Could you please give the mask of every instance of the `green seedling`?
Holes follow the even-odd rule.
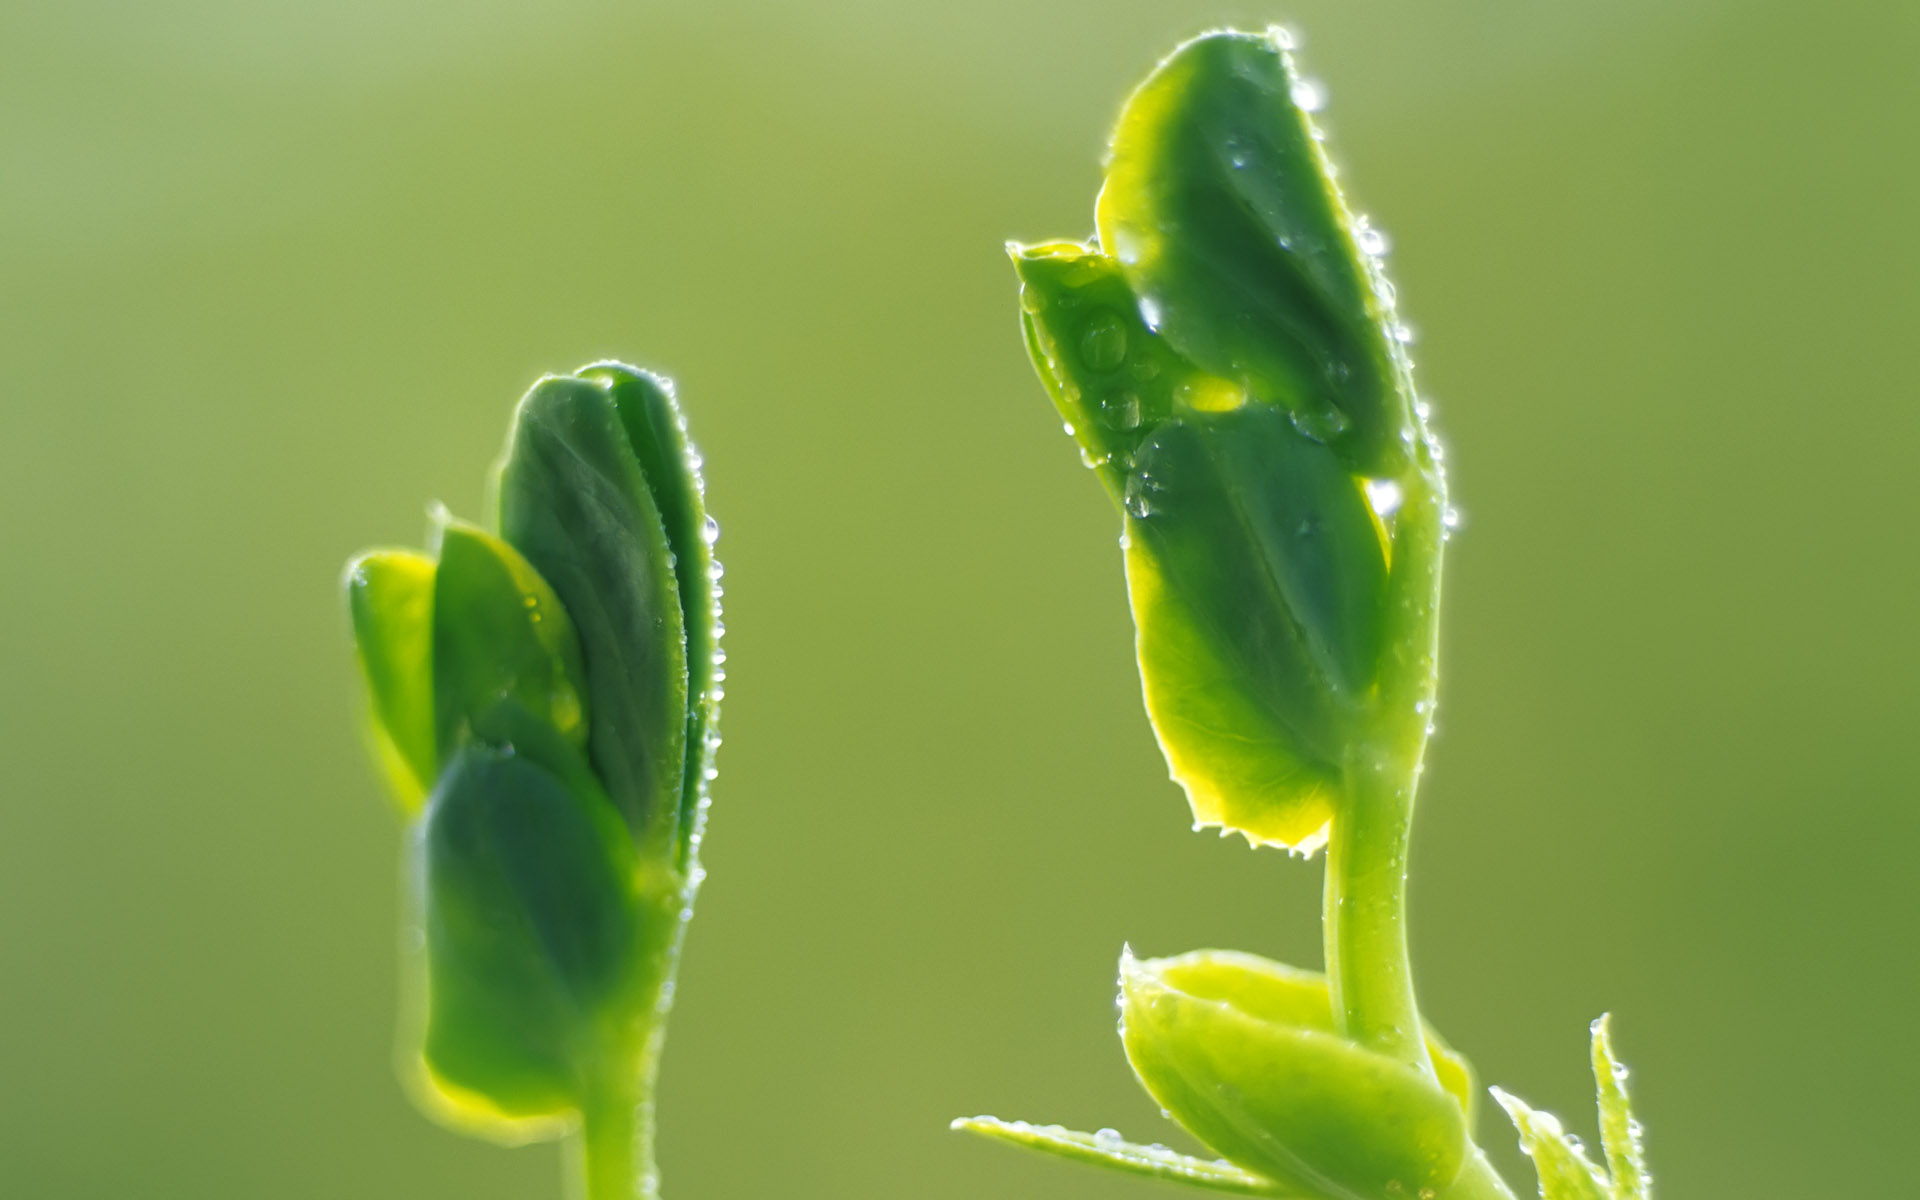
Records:
[[[1127,100],[1114,133],[1092,241],[1013,246],[1026,344],[1048,394],[1119,512],[1139,666],[1150,723],[1197,823],[1300,854],[1326,848],[1325,977],[1226,950],[1120,963],[1121,1039],[1139,1081],[1171,1118],[1218,1157],[1210,1160],[1096,1134],[981,1117],[956,1127],[1131,1173],[1237,1194],[1352,1200],[1512,1200],[1475,1140],[1473,1073],[1420,1016],[1410,969],[1405,924],[1408,833],[1435,703],[1441,560],[1451,524],[1441,452],[1417,393],[1378,233],[1347,208],[1313,116],[1318,94],[1297,74],[1287,33],[1212,32],[1178,47]],[[1593,1030],[1605,1167],[1591,1162],[1555,1120],[1496,1090],[1536,1167],[1545,1200],[1643,1200],[1647,1187],[1638,1134],[1602,1019]]]
[[[348,565],[347,599],[369,701],[373,745],[405,825],[409,909],[402,1072],[424,1109],[454,1127],[512,1144],[570,1135],[574,1195],[591,1200],[655,1197],[652,1094],[680,947],[702,873],[698,860],[722,698],[715,526],[706,514],[699,465],[666,379],[611,362],[539,381],[519,406],[494,481],[490,529],[435,512],[429,552],[371,550]]]

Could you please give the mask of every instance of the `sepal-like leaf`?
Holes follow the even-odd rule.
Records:
[[[1597,1087],[1601,1141],[1613,1190],[1613,1200],[1646,1200],[1649,1184],[1643,1148],[1641,1127],[1633,1115],[1626,1085],[1628,1070],[1615,1056],[1611,1044],[1609,1015],[1604,1014],[1592,1023],[1592,1065]]]
[[[1005,1121],[989,1116],[953,1121],[951,1128],[1060,1156],[1069,1160],[1105,1167],[1130,1174],[1232,1194],[1277,1197],[1306,1197],[1310,1195],[1220,1160],[1206,1160],[1179,1153],[1161,1145],[1143,1145],[1127,1142],[1111,1129],[1089,1134],[1055,1125],[1036,1125],[1023,1121]]]
[[[1498,1088],[1489,1089],[1519,1130],[1521,1148],[1534,1162],[1543,1200],[1645,1200],[1651,1187],[1641,1144],[1641,1127],[1633,1117],[1625,1083],[1629,1073],[1612,1052],[1608,1016],[1603,1015],[1592,1023],[1591,1061],[1597,1088],[1601,1144],[1606,1163],[1604,1170],[1589,1159],[1579,1140],[1567,1134],[1556,1116],[1533,1109],[1517,1097]]]
[[[1587,1158],[1583,1149],[1566,1134],[1559,1120],[1551,1114],[1533,1109],[1515,1096],[1497,1087],[1489,1089],[1494,1098],[1505,1110],[1519,1132],[1521,1149],[1532,1159],[1538,1176],[1542,1200],[1610,1200],[1610,1186],[1604,1172]]]

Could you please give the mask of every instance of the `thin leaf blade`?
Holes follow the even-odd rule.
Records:
[[[1058,1156],[1072,1161],[1101,1166],[1139,1176],[1233,1194],[1276,1197],[1306,1197],[1311,1194],[1292,1189],[1221,1160],[1207,1160],[1182,1154],[1160,1145],[1142,1145],[1125,1141],[1109,1130],[1091,1134],[1055,1125],[1036,1125],[1023,1121],[1008,1121],[985,1115],[953,1122],[950,1128]]]

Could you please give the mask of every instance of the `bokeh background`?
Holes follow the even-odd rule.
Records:
[[[432,498],[472,515],[514,399],[537,374],[613,355],[673,372],[705,452],[727,574],[732,674],[706,888],[687,956],[662,1093],[665,1179],[673,1197],[1131,1199],[1157,1188],[947,1134],[949,1117],[985,1111],[1172,1140],[1121,1060],[1110,1007],[1115,956],[1224,944],[1316,965],[1319,868],[1192,833],[1140,712],[1111,513],[1022,360],[1003,238],[1085,234],[1107,125],[1126,89],[1178,38],[1218,22],[1295,24],[1356,200],[1384,226],[1467,520],[1451,563],[1442,730],[1416,832],[1414,938],[1427,1009],[1484,1074],[1591,1131],[1586,1022],[1613,1009],[1666,1195],[1695,1199],[1906,1194],[1915,1103],[1916,882],[1915,386],[1920,17],[1903,1],[1806,6],[1765,0],[973,1],[9,0],[0,11],[0,1196],[76,1198],[554,1197],[555,1149],[504,1150],[446,1135],[409,1109],[391,1075],[398,838],[362,752],[337,571],[364,544],[418,542]],[[1492,1110],[1482,1124],[1512,1179],[1529,1178]]]

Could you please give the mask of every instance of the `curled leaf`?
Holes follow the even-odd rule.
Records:
[[[1126,956],[1121,963],[1122,1036],[1130,1062],[1144,1086],[1177,1121],[1221,1156],[1251,1172],[1303,1190],[1357,1200],[1444,1193],[1465,1167],[1471,1150],[1463,1106],[1436,1078],[1403,1062],[1359,1047],[1311,1019],[1320,1013],[1310,985],[1277,964],[1215,953],[1144,962]]]

